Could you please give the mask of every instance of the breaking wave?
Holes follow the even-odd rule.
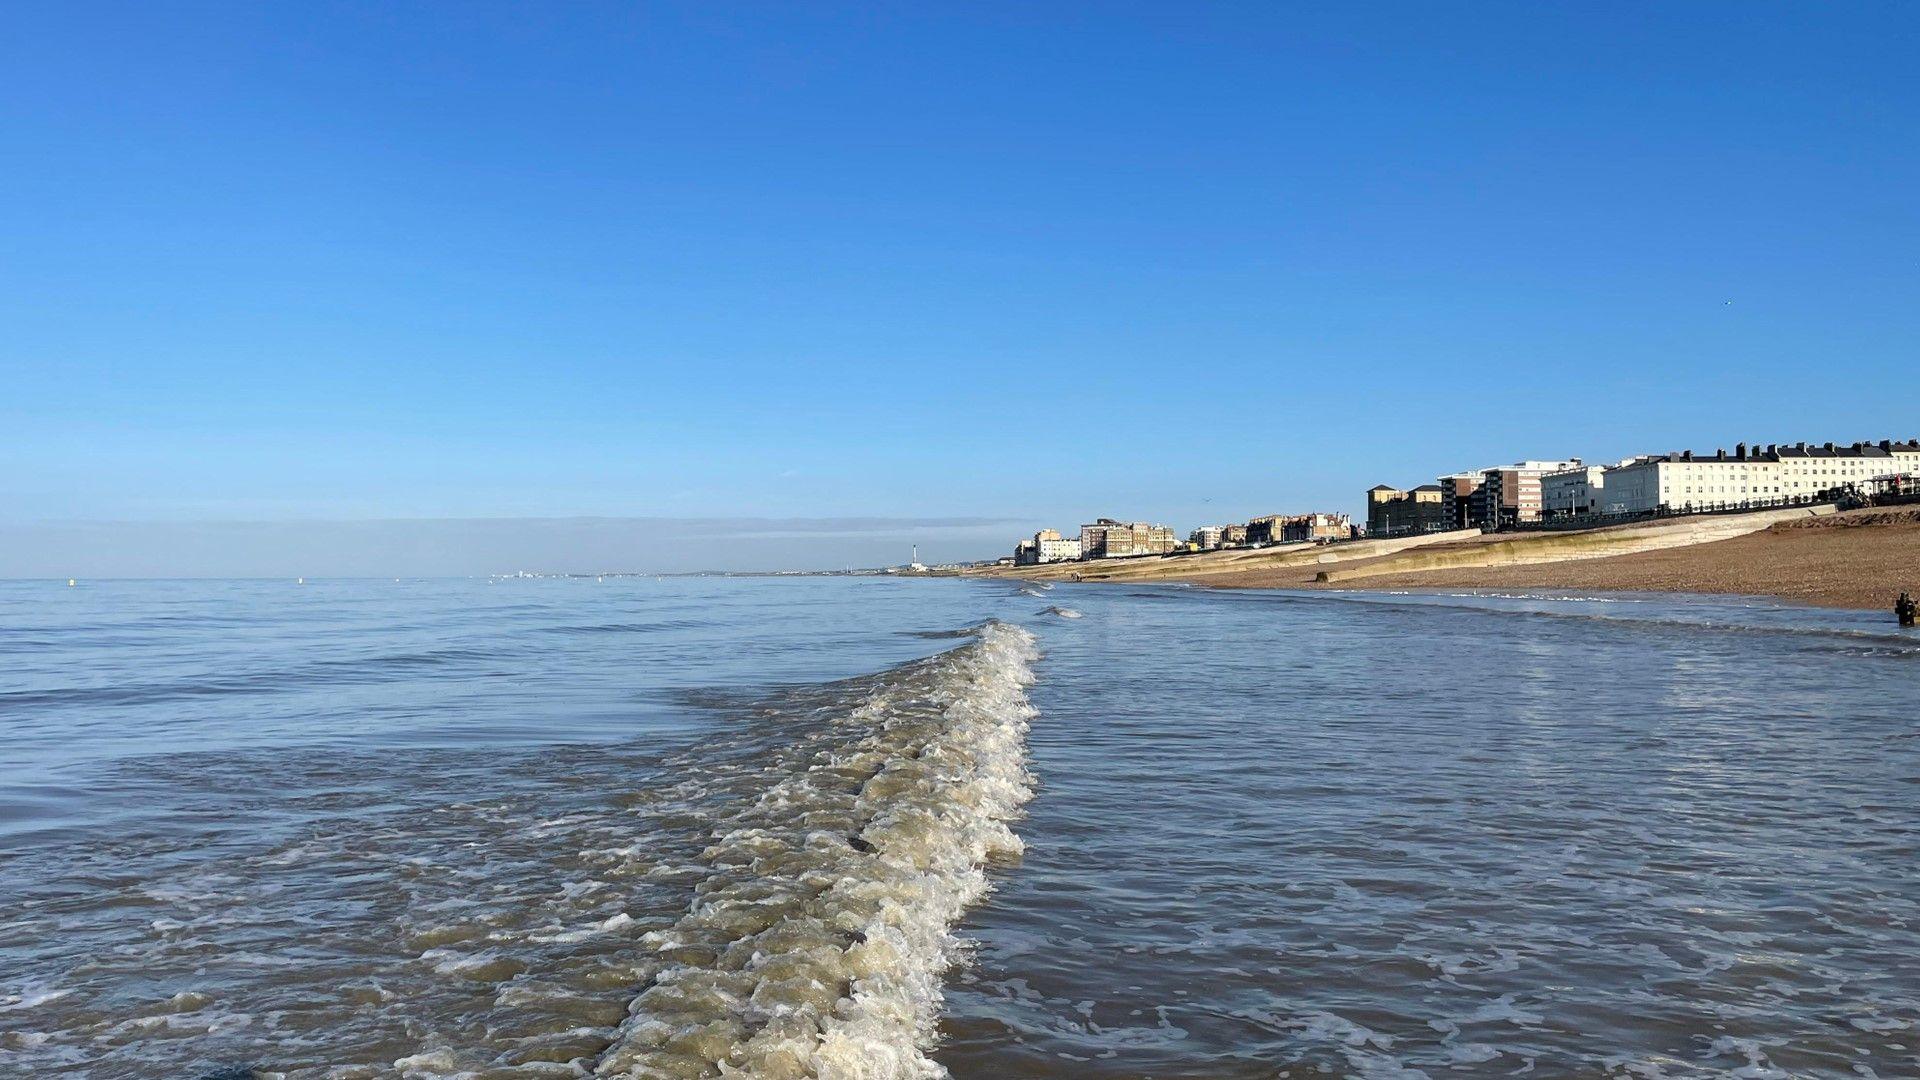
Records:
[[[592,1075],[650,1080],[719,1076],[766,1078],[920,1078],[946,1075],[927,1055],[935,1039],[943,974],[964,947],[951,928],[990,888],[986,866],[1023,850],[1010,825],[1032,793],[1025,752],[1034,639],[1023,629],[990,622],[975,643],[883,675],[826,731],[771,768],[772,784],[738,811],[699,858],[708,871],[689,910],[672,926],[643,936],[661,962]]]
[[[943,975],[966,947],[952,927],[989,890],[988,866],[1023,850],[1011,827],[1031,793],[1025,746],[1035,640],[1024,629],[986,622],[935,656],[840,681],[685,692],[681,700],[715,717],[697,739],[473,755],[467,747],[411,753],[181,754],[142,767],[143,782],[200,793],[245,790],[269,760],[325,807],[327,824],[265,834],[260,843],[202,852],[173,834],[48,849],[38,864],[9,866],[0,893],[32,881],[0,916],[0,1074],[108,1077],[461,1080],[514,1077],[927,1079],[944,1073],[929,1057],[941,1011]],[[88,973],[96,955],[182,994],[152,1002]]]

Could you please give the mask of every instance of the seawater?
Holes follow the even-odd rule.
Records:
[[[1920,639],[1872,616],[1721,598],[1296,594],[943,580],[606,578],[475,581],[0,582],[0,1075],[98,1077],[929,1077],[1920,1076]]]

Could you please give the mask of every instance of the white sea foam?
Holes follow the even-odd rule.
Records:
[[[939,1016],[942,975],[965,946],[950,930],[966,908],[988,891],[987,863],[1022,851],[1009,825],[1031,793],[1023,741],[1032,712],[1025,695],[1035,654],[1032,635],[1015,627],[989,623],[974,643],[880,679],[841,721],[844,733],[789,769],[728,825],[702,856],[710,871],[691,908],[673,927],[644,936],[662,961],[594,1075],[648,1080],[715,1075],[788,1080],[903,1080],[946,1075],[927,1055]]]
[[[73,993],[72,988],[53,989],[41,983],[30,983],[11,991],[0,992],[0,1012],[33,1009],[68,996]]]

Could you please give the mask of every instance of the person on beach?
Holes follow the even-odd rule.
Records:
[[[1902,591],[1894,606],[1894,612],[1901,627],[1914,627],[1916,623],[1916,611],[1919,606],[1908,592]]]

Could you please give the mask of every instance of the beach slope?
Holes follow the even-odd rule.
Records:
[[[1067,564],[999,571],[999,575],[1062,580],[1179,581],[1229,588],[1412,590],[1461,588],[1689,592],[1766,596],[1810,605],[1864,609],[1889,607],[1901,590],[1920,591],[1920,508],[1813,513],[1803,510],[1670,521],[1577,533],[1447,534],[1426,543],[1387,551],[1355,544],[1162,558]]]

